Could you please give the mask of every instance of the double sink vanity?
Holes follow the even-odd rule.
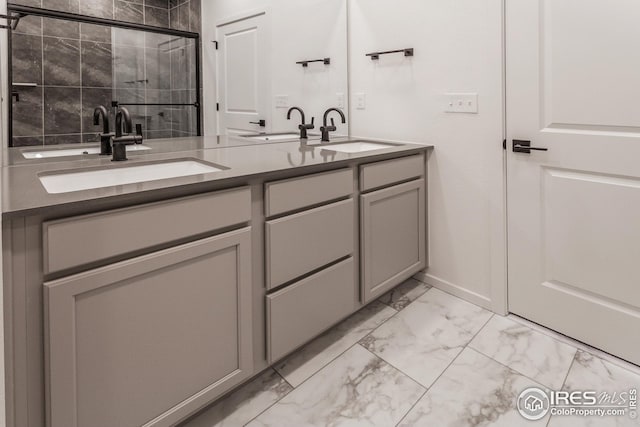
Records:
[[[4,168],[3,206],[5,309],[9,403],[15,425],[60,427],[173,426],[257,374],[422,269],[426,267],[426,159],[429,146],[343,139],[330,143],[298,139],[294,133],[240,137],[201,137],[147,141],[133,148],[128,162],[114,163],[90,151],[65,147],[52,151],[13,150],[9,166]]]

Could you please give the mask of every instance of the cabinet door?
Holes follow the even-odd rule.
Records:
[[[426,237],[425,182],[421,179],[366,194],[361,196],[361,256],[362,298],[365,303],[371,301],[425,267],[426,263]]]
[[[49,426],[56,427],[171,426],[252,374],[250,227],[240,230],[201,240],[51,282],[45,283],[46,334]]]

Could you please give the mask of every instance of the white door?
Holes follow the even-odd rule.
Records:
[[[270,127],[270,121],[268,105],[270,97],[269,73],[268,38],[266,15],[262,13],[227,23],[218,25],[217,29],[218,51],[218,61],[219,121],[218,133],[224,135],[234,135],[269,131]]]
[[[506,39],[508,187],[509,311],[635,363],[640,364],[640,194],[640,24],[640,3],[636,0],[506,0]],[[532,147],[545,148],[549,151],[513,152],[513,140],[529,140]]]

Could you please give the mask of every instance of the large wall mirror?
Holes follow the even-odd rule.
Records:
[[[301,120],[300,114],[295,111],[287,121],[287,111],[294,106],[303,109],[307,124],[315,117],[315,128],[310,134],[319,133],[323,114],[329,108],[338,108],[347,115],[348,97],[347,0],[212,0],[203,5],[203,15],[216,18],[209,29],[203,28],[203,42],[205,46],[204,92],[205,103],[213,97],[218,105],[205,106],[205,135],[239,135],[257,133],[271,133],[296,132]],[[345,125],[336,120],[336,135],[348,135],[348,117]]]
[[[8,71],[11,91],[9,147],[53,146],[97,142],[103,127],[93,124],[93,109],[101,104],[109,110],[113,130],[113,118],[116,106],[125,106],[130,112],[134,123],[142,125],[145,139],[188,137],[198,135],[201,129],[198,84],[200,76],[197,64],[199,60],[200,2],[188,0],[173,8],[169,2],[134,2],[126,4],[126,10],[115,6],[111,0],[94,0],[82,2],[47,2],[41,8],[39,2],[16,0],[8,5],[9,14],[21,17],[9,35],[10,62]]]

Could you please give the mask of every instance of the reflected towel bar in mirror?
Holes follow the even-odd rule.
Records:
[[[372,60],[378,60],[381,54],[382,55],[397,53],[404,53],[405,58],[406,57],[410,57],[414,56],[414,49],[412,48],[405,48],[407,49],[402,49],[386,51],[367,53],[366,56],[370,56]]]
[[[304,67],[308,67],[309,63],[323,62],[324,65],[330,65],[331,61],[330,58],[322,58],[324,59],[309,60],[299,61],[295,63],[301,65]]]

